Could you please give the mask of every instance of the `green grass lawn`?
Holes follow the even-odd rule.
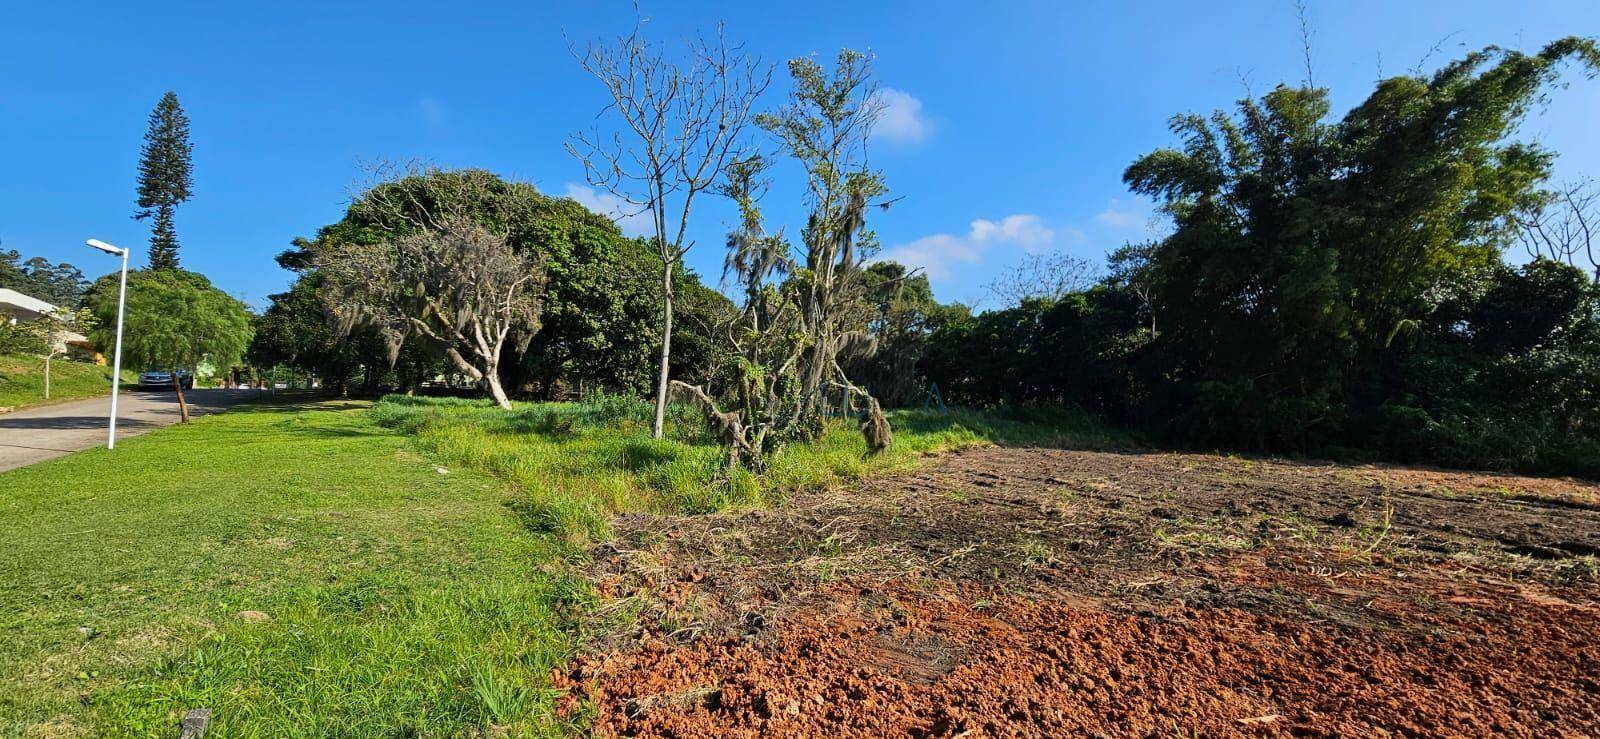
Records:
[[[1033,440],[1095,432],[1071,417],[1045,426],[965,414],[898,414],[896,452],[865,459],[860,434],[840,423],[819,444],[787,447],[764,478],[722,472],[716,447],[690,430],[653,442],[646,432],[647,404],[612,399],[590,404],[523,405],[508,414],[483,402],[390,399],[371,409],[353,402],[240,408],[127,440],[114,453],[99,448],[0,475],[0,701],[0,736],[170,736],[187,708],[213,708],[212,737],[550,735],[582,726],[583,716],[556,718],[547,675],[576,647],[575,623],[592,596],[576,573],[585,540],[605,535],[607,516],[625,510],[703,511],[770,502],[789,490],[911,464],[920,451],[992,439]]]
[[[0,407],[18,408],[47,402],[43,396],[43,360],[33,356],[0,355]],[[59,359],[51,362],[51,402],[109,394],[111,371],[109,367]],[[137,374],[126,370],[122,373],[124,383],[136,382]]]
[[[519,497],[506,484],[465,468],[441,474],[400,433],[372,424],[364,407],[327,404],[300,408],[239,409],[127,440],[114,451],[92,450],[0,475],[0,644],[0,736],[171,736],[183,709],[213,708],[213,736],[375,736],[455,734],[498,723],[526,733],[549,732],[549,696],[539,692],[549,668],[566,656],[570,641],[565,620],[586,590],[550,565],[570,554],[557,540],[526,531],[512,509]]]

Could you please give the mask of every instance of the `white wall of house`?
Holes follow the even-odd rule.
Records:
[[[47,302],[10,289],[0,288],[0,319],[12,324],[38,319],[42,316],[62,312],[60,308]],[[55,349],[56,353],[66,355],[73,358],[100,363],[101,360],[86,336],[73,332],[65,332],[57,338]]]
[[[10,289],[0,288],[0,316],[4,316],[12,324],[35,319],[47,314],[57,312],[59,308],[47,302]]]

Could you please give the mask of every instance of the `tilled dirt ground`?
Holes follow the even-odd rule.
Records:
[[[634,516],[618,523],[620,538],[596,551],[595,575],[607,600],[592,622],[592,648],[556,676],[573,710],[593,710],[601,736],[965,736],[1600,736],[1600,487],[1571,481],[1400,468],[1335,466],[1190,454],[983,448],[928,459],[917,472],[794,500],[782,508],[705,517]]]

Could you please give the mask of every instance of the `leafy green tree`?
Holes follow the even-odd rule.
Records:
[[[1593,285],[1578,269],[1546,258],[1538,258],[1517,269],[1497,265],[1486,290],[1464,316],[1474,348],[1485,353],[1516,353],[1530,350],[1581,324],[1594,297]]]
[[[177,370],[192,370],[203,363],[223,368],[237,364],[252,340],[252,317],[244,304],[216,288],[202,275],[177,269],[165,269],[128,272],[123,341],[124,360],[132,366],[162,367],[173,371],[173,381],[183,422],[189,421],[188,409]],[[94,283],[86,296],[86,304],[99,323],[89,336],[98,346],[109,347],[114,343],[118,295],[117,275],[107,275]]]
[[[395,379],[408,388],[438,373],[446,348],[410,337],[392,356],[376,333],[355,326],[345,342],[313,328],[327,319],[319,304],[304,301],[320,287],[322,276],[313,268],[317,252],[375,243],[410,233],[427,222],[427,212],[446,211],[464,214],[488,227],[506,230],[512,248],[542,259],[547,276],[541,327],[518,361],[501,363],[506,387],[550,396],[566,389],[598,387],[641,392],[651,381],[651,362],[658,343],[660,296],[652,284],[661,266],[647,242],[623,237],[615,223],[570,199],[546,196],[529,184],[505,180],[485,170],[436,170],[404,168],[376,172],[376,183],[349,208],[344,218],[319,230],[315,238],[297,240],[295,248],[279,256],[280,265],[299,274],[295,287],[274,299],[262,320],[271,324],[259,347],[261,358],[296,356],[296,362],[312,362],[332,386],[364,374],[371,390],[393,358]],[[675,270],[675,287],[683,317],[671,372],[699,378],[706,369],[714,343],[705,334],[720,311],[732,309],[727,299],[703,287],[691,272]]]
[[[1144,395],[1135,370],[1145,335],[1139,301],[1130,293],[1104,285],[1063,295],[1060,299],[1025,298],[1015,306],[974,316],[956,315],[944,321],[929,336],[921,365],[929,380],[938,383],[947,401],[983,404],[1068,403],[1124,421],[1133,405]]]
[[[0,250],[0,288],[10,289],[53,304],[62,308],[72,308],[78,304],[88,283],[79,269],[68,263],[53,263],[42,257],[35,256],[24,261],[17,250]]]
[[[1440,288],[1437,307],[1413,329],[1396,335],[1394,363],[1385,370],[1400,378],[1406,391],[1371,413],[1369,444],[1394,459],[1600,476],[1600,294],[1600,290],[1579,268],[1547,259],[1538,259],[1516,268],[1500,265],[1460,275]]]
[[[714,383],[725,366],[731,350],[724,337],[718,334],[717,329],[728,325],[738,313],[738,306],[725,295],[703,283],[692,270],[686,269],[678,273],[674,290],[677,297],[675,310],[681,319],[672,359],[671,376],[697,383]],[[637,335],[634,346],[645,351],[652,349],[651,334],[642,333]],[[650,377],[634,381],[634,387],[647,387]]]
[[[883,176],[867,163],[866,144],[883,104],[871,75],[871,55],[846,49],[839,53],[831,73],[811,57],[794,58],[788,64],[792,87],[787,103],[775,111],[760,115],[755,119],[804,170],[810,215],[801,235],[804,256],[789,279],[794,283],[806,346],[799,364],[802,385],[801,402],[796,411],[814,435],[822,430],[817,416],[826,382],[850,386],[838,359],[866,337],[859,329],[864,305],[863,267],[879,246],[866,221],[871,200],[888,192]]]
[[[160,100],[151,114],[141,153],[138,177],[137,220],[154,218],[149,253],[150,269],[177,269],[179,244],[174,225],[175,206],[190,199],[192,182],[191,145],[189,138],[189,121],[175,93],[169,91]]]
[[[865,329],[872,338],[871,352],[857,352],[845,360],[846,372],[889,406],[905,406],[919,402],[928,388],[917,368],[926,351],[929,336],[952,317],[969,313],[965,306],[944,306],[935,301],[927,275],[915,274],[899,263],[887,261],[870,264],[863,274],[865,299],[870,308]]]
[[[1299,449],[1338,441],[1362,413],[1405,392],[1397,375],[1382,370],[1393,362],[1392,336],[1428,314],[1431,291],[1455,274],[1489,267],[1514,235],[1515,215],[1539,203],[1552,155],[1533,144],[1507,140],[1569,58],[1600,71],[1600,51],[1591,39],[1566,38],[1532,55],[1492,47],[1466,56],[1431,75],[1383,79],[1372,95],[1341,119],[1331,121],[1326,90],[1281,86],[1258,100],[1241,100],[1236,114],[1184,115],[1172,120],[1183,148],[1157,150],[1130,165],[1124,178],[1135,191],[1158,199],[1176,227],[1150,254],[1154,312],[1164,317],[1160,339],[1173,361],[1175,431],[1191,441]]]
[[[1600,53],[1592,40],[1568,37],[1530,55],[1490,47],[1434,72],[1382,80],[1370,97],[1340,119],[1331,117],[1325,90],[1281,86],[1260,99],[1240,101],[1236,112],[1173,119],[1182,145],[1142,156],[1125,174],[1134,190],[1158,199],[1175,226],[1169,237],[1116,250],[1099,285],[947,321],[930,334],[918,369],[953,401],[978,404],[1071,403],[1164,434],[1180,443],[1332,454],[1380,455],[1397,460],[1600,476],[1600,287],[1575,265],[1590,205],[1581,188],[1542,191],[1553,153],[1512,139],[1524,114],[1556,80],[1563,62],[1574,60],[1592,76],[1600,69]],[[1519,236],[1539,258],[1518,267],[1502,262],[1503,250]],[[1553,202],[1576,213],[1550,213]]]
[[[1157,322],[1153,304],[1154,290],[1154,276],[1151,266],[1151,260],[1158,242],[1126,243],[1107,256],[1107,272],[1102,281],[1106,287],[1125,292],[1135,298],[1148,325],[1149,337],[1153,338],[1157,332]]]
[[[539,196],[527,213],[517,243],[544,256],[549,274],[544,325],[518,369],[548,397],[564,386],[605,387],[634,391],[650,386],[653,352],[659,340],[661,299],[653,284],[660,267],[645,241],[625,238],[608,218],[590,211],[571,199]],[[690,300],[682,294],[699,283],[692,273],[676,270],[673,295],[680,295],[679,310]],[[689,319],[675,350],[681,350],[701,328]]]
[[[253,336],[246,357],[249,363],[259,368],[286,367],[305,371],[322,379],[323,383],[341,396],[347,395],[354,379],[365,367],[363,361],[384,362],[385,349],[375,336],[363,334],[341,342],[332,332],[318,290],[319,280],[298,279],[287,292],[271,295],[267,310],[255,318]]]

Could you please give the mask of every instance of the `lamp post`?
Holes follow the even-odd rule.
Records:
[[[114,449],[116,432],[117,408],[120,380],[120,370],[127,269],[129,251],[123,248],[119,248],[95,239],[88,239],[85,245],[112,255],[121,257],[121,269],[116,334],[113,364],[112,389],[108,429],[108,449]]]

